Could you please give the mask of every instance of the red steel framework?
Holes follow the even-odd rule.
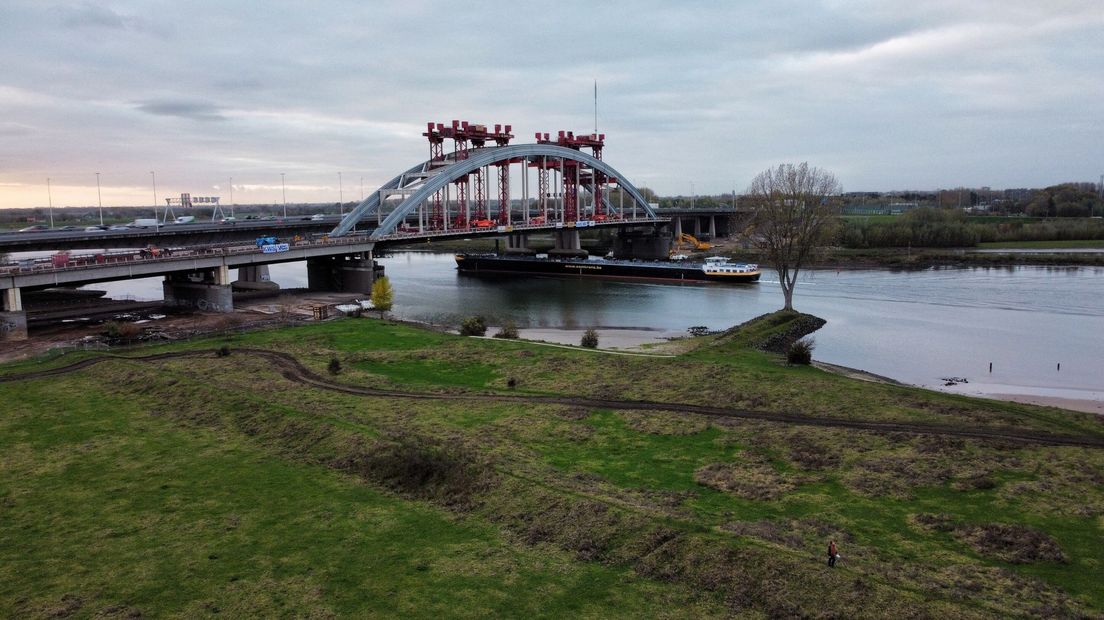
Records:
[[[608,219],[602,197],[602,187],[608,180],[606,175],[596,170],[588,170],[585,174],[581,163],[571,160],[563,160],[552,165],[560,168],[563,185],[563,219],[570,222],[579,218],[579,185],[586,187],[589,183],[594,200],[594,219],[601,221]],[[591,134],[575,136],[573,132],[560,130],[555,139],[550,139],[548,133],[536,133],[537,144],[551,144],[577,150],[590,149],[594,157],[600,160],[605,138],[605,134]]]
[[[547,222],[551,194],[550,170],[556,169],[560,172],[562,199],[561,217],[565,221],[576,221],[580,215],[580,189],[588,189],[593,197],[594,208],[593,219],[600,221],[618,216],[614,213],[607,213],[604,197],[608,192],[606,185],[617,180],[571,159],[542,157],[528,162],[528,167],[537,168],[539,221]],[[455,180],[457,213],[451,225],[458,229],[511,224],[509,165],[521,160],[496,162],[498,177],[498,210],[494,220],[489,220],[487,176],[488,169],[477,169]],[[447,165],[444,147],[445,140],[453,140],[452,162],[467,159],[472,149],[480,149],[492,142],[497,146],[507,146],[513,138],[511,125],[496,124],[491,131],[486,125],[454,120],[449,124],[429,122],[423,136],[427,137],[430,148],[430,166]],[[597,133],[576,135],[570,131],[559,131],[553,139],[546,133],[536,133],[537,144],[551,144],[575,150],[589,149],[596,159],[601,159],[606,135]],[[445,190],[439,190],[433,194],[428,225],[431,230],[441,230],[445,225],[448,213]],[[475,191],[469,203],[469,189]]]
[[[449,124],[428,122],[425,135],[430,142],[430,164],[445,161],[443,142],[447,139],[453,140],[453,162],[469,158],[471,149],[483,148],[489,141],[504,147],[513,138],[511,125],[496,124],[491,132],[486,125],[454,120]],[[484,169],[478,169],[455,181],[458,211],[453,227],[465,229],[473,225],[484,227],[491,225],[487,209],[488,195]],[[499,195],[500,201],[498,221],[509,221],[509,182],[508,167],[510,162],[499,163]],[[441,191],[434,194],[429,225],[434,230],[442,228],[446,217]],[[469,176],[475,176],[474,213],[468,214],[468,200]]]

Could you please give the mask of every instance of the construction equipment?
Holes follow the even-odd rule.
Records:
[[[700,241],[693,236],[685,233],[682,233],[677,237],[675,249],[680,251],[682,243],[687,242],[693,249],[700,251],[705,251],[711,249],[712,245],[708,242]]]

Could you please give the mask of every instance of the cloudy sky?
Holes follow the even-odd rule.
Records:
[[[511,123],[522,142],[538,131],[593,129],[593,80],[599,83],[599,129],[608,135],[605,159],[635,183],[668,194],[716,193],[745,188],[753,175],[774,163],[807,161],[835,172],[847,191],[968,186],[1017,187],[1096,179],[1104,172],[1104,5],[1101,0],[829,0],[822,2],[469,2],[97,1],[3,0],[0,4],[0,208],[46,205],[49,177],[54,205],[95,204],[98,170],[105,205],[151,204],[153,170],[159,197],[182,192],[228,196],[231,176],[236,203],[280,201],[280,172],[285,174],[289,202],[338,200],[339,171],[346,201],[372,189],[428,155],[422,132],[428,120]]]

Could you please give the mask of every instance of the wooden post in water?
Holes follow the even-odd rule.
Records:
[[[993,364],[991,361],[989,364],[989,371],[990,375],[992,372]]]

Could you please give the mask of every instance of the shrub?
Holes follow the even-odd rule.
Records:
[[[226,357],[230,355],[230,350],[229,346],[224,345],[216,350],[216,357]]]
[[[598,333],[595,329],[591,328],[585,331],[581,339],[581,346],[588,348],[597,348],[599,343],[599,337]]]
[[[794,364],[807,365],[811,363],[812,359],[812,352],[815,347],[815,340],[812,338],[803,338],[794,342],[789,348],[787,354],[787,363]]]
[[[342,368],[339,359],[336,357],[331,357],[327,368],[330,374],[335,375],[339,374]]]
[[[495,338],[512,339],[517,339],[519,336],[517,325],[512,321],[506,321],[500,328],[498,332],[494,336]]]
[[[481,316],[475,316],[464,319],[460,328],[460,334],[466,336],[484,336],[487,330],[485,319]]]
[[[122,323],[115,321],[109,321],[104,324],[104,333],[110,340],[118,342],[130,342],[139,336],[143,330],[142,326],[132,323]]]
[[[118,339],[120,336],[120,323],[113,321],[104,322],[104,335],[112,339]]]

